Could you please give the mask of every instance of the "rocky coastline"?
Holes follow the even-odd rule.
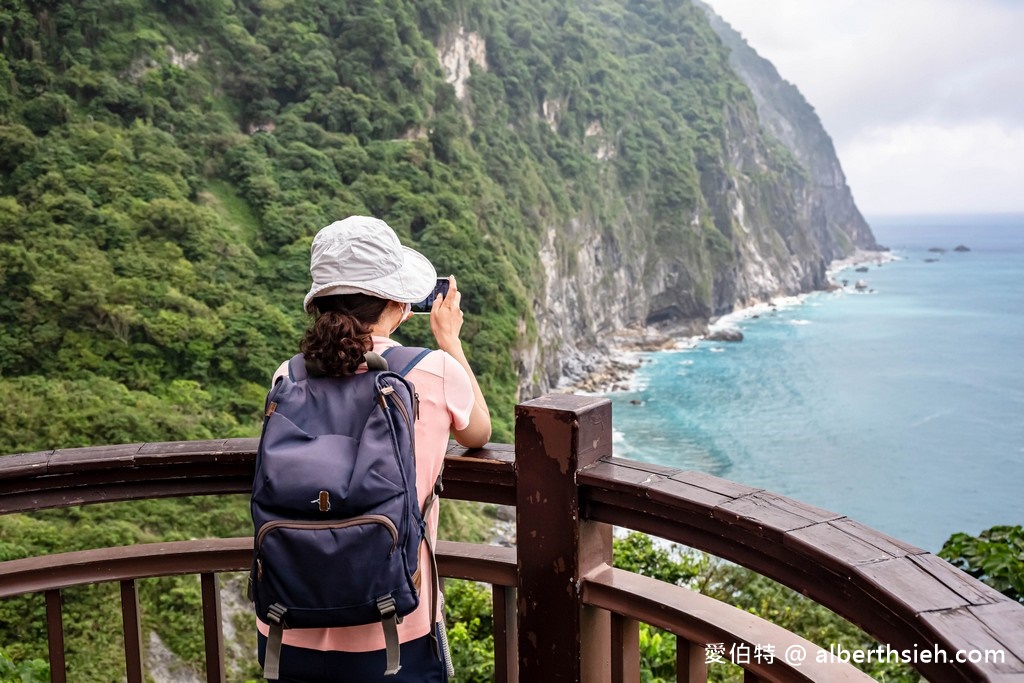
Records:
[[[628,328],[611,335],[602,346],[576,356],[567,366],[562,381],[554,390],[558,393],[601,394],[628,390],[636,372],[646,360],[640,355],[649,352],[686,348],[696,343],[707,330],[706,324],[695,323],[687,326],[657,327],[652,326]]]
[[[805,295],[780,297],[733,311],[725,316],[708,321],[698,320],[688,321],[669,326],[640,326],[620,330],[609,336],[605,342],[591,350],[576,355],[566,363],[562,380],[555,389],[556,393],[601,394],[628,391],[636,372],[646,360],[643,353],[690,348],[702,340],[711,339],[735,344],[742,340],[742,334],[734,325],[739,320],[756,316],[763,312],[802,302]],[[855,285],[840,276],[845,270],[873,265],[877,267],[899,258],[887,250],[873,251],[857,249],[851,256],[832,262],[826,270],[827,286],[824,291],[853,290]]]

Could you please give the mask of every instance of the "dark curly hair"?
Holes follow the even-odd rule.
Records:
[[[312,374],[331,376],[346,376],[354,374],[364,359],[364,354],[372,349],[371,326],[379,320],[388,303],[386,299],[363,294],[346,294],[317,297],[311,300],[318,312],[313,324],[306,332],[301,342],[300,349]]]

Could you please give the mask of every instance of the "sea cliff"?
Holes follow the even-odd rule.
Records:
[[[857,208],[830,139],[814,111],[801,94],[707,7],[684,5],[668,15],[636,8],[613,13],[604,8],[581,11],[590,19],[589,32],[612,50],[628,75],[638,106],[656,111],[667,100],[671,113],[650,130],[664,147],[657,152],[673,159],[666,175],[635,184],[631,176],[645,168],[613,164],[632,125],[629,116],[587,118],[583,136],[558,122],[577,99],[568,91],[545,92],[537,106],[555,134],[592,150],[602,191],[585,198],[574,211],[541,218],[540,251],[544,278],[533,299],[537,336],[519,350],[520,383],[525,395],[534,395],[564,384],[575,385],[614,360],[616,348],[664,346],[673,337],[700,333],[713,318],[756,303],[827,287],[828,264],[861,249],[879,249],[870,229]],[[608,103],[590,103],[590,110],[614,110],[615,93],[607,93]],[[666,210],[665,195],[678,199]]]
[[[552,0],[429,2],[374,0],[363,3],[198,3],[146,5],[120,0],[45,11],[23,2],[0,11],[0,190],[1,282],[8,300],[0,309],[0,367],[12,396],[29,396],[3,443],[10,450],[254,431],[269,373],[295,349],[307,321],[299,305],[308,286],[308,242],[319,228],[345,214],[380,215],[444,273],[456,273],[465,298],[467,351],[493,403],[498,437],[510,437],[514,403],[592,373],[618,338],[649,346],[673,334],[701,332],[713,318],[754,303],[824,287],[827,264],[875,242],[855,205],[827,134],[805,100],[718,19],[696,4],[597,0],[572,7]],[[399,330],[403,343],[432,344],[428,324],[413,323]],[[81,416],[87,405],[112,405],[126,416]]]

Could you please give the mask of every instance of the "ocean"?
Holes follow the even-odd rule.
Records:
[[[637,354],[641,364],[628,390],[612,393],[616,456],[700,471],[779,493],[841,514],[935,553],[953,532],[977,533],[994,525],[1024,523],[1024,215],[981,216],[879,217],[868,220],[879,242],[891,248],[895,261],[865,264],[867,273],[848,268],[834,275],[849,282],[842,291],[815,294],[741,312],[722,322],[744,332],[742,343],[700,341],[688,348]],[[862,278],[868,287],[858,292],[853,285]]]

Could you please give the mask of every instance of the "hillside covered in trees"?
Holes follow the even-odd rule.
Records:
[[[747,300],[821,286],[826,262],[871,237],[859,215],[817,225],[801,214],[800,196],[815,189],[795,156],[759,127],[752,94],[727,65],[728,55],[700,9],[686,2],[596,2],[572,9],[551,0],[432,2],[407,1],[82,0],[74,2],[7,2],[0,11],[0,280],[0,369],[5,403],[17,396],[20,409],[0,425],[0,452],[112,442],[252,434],[269,372],[294,349],[306,321],[299,305],[307,284],[309,239],[325,223],[353,212],[381,216],[443,272],[457,273],[465,295],[470,353],[496,410],[498,437],[508,439],[513,402],[557,384],[567,356],[619,328],[651,322],[699,322]],[[408,342],[428,341],[426,324],[403,327]]]
[[[796,140],[774,137],[767,115],[764,77],[749,84],[735,67],[703,9],[686,0],[595,0],[577,5],[541,0],[7,0],[0,2],[0,288],[0,453],[100,444],[256,435],[270,373],[295,350],[308,319],[302,312],[311,237],[328,222],[356,212],[381,217],[444,273],[457,274],[466,312],[467,350],[496,417],[495,441],[509,441],[515,402],[550,389],[617,330],[654,325],[692,327],[745,303],[822,287],[828,262],[875,242],[852,200],[818,117],[798,96]],[[104,510],[0,519],[0,560],[53,549],[248,532],[245,508],[237,502],[199,501],[187,530],[167,502],[139,507],[128,516]],[[39,621],[15,603],[0,613],[1,643],[25,639],[17,658],[39,655]],[[143,594],[162,610],[187,610],[195,591],[170,578]],[[102,592],[82,591],[80,606],[69,608],[69,624],[83,624],[106,608]],[[69,660],[83,680],[93,680],[104,659],[70,646]],[[186,660],[194,644],[170,623],[159,624],[165,641]],[[427,321],[418,318],[401,328],[403,342],[430,343]]]

